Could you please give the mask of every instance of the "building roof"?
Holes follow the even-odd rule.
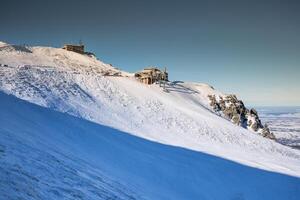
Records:
[[[83,47],[85,45],[81,45],[71,44],[64,44],[64,46],[70,46]]]

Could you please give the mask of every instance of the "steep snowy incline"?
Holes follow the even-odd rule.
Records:
[[[51,200],[64,199],[107,199],[130,200],[155,199],[190,200],[203,199],[207,200],[220,199],[250,199],[263,200],[267,199],[278,200],[288,199],[293,200],[298,200],[300,195],[300,179],[298,178],[245,166],[234,162],[199,152],[149,141],[117,130],[32,104],[0,92],[0,136],[0,199],[47,199]]]
[[[208,94],[223,95],[206,84],[174,82],[167,85],[168,92],[164,92],[158,85],[145,85],[138,82],[128,73],[120,71],[94,58],[61,49],[46,47],[22,47],[3,44],[0,48],[0,90],[36,104],[44,106],[98,123],[119,129],[140,137],[166,144],[178,146],[219,156],[252,166],[293,175],[300,176],[300,152],[284,146],[235,125],[213,113],[209,108]],[[116,75],[118,76],[107,76],[107,74]]]

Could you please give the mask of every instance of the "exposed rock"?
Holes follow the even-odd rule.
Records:
[[[224,100],[223,97],[220,96],[219,104],[222,111],[224,111],[226,109],[226,105]]]
[[[232,122],[237,125],[240,125],[241,119],[240,115],[238,114],[234,114],[232,118],[231,119]]]
[[[220,107],[218,103],[217,102],[215,95],[208,95],[208,97],[210,100],[210,105],[213,109],[213,110],[217,112],[220,111]]]
[[[249,126],[252,130],[256,132],[257,130],[258,132],[258,127],[259,125],[257,121],[252,121],[250,120]]]
[[[266,137],[272,139],[276,139],[274,134],[270,132],[270,131],[267,124],[265,124],[262,130],[262,133],[261,133],[263,137]]]
[[[232,118],[234,114],[238,114],[236,112],[235,106],[234,108],[234,105],[231,104],[228,108],[227,106],[223,112],[226,118],[231,119],[232,119]]]
[[[270,138],[271,139],[275,139],[275,137],[273,133],[272,134],[267,126],[268,125],[263,126],[259,118],[258,114],[256,110],[252,108],[249,110],[245,107],[244,103],[236,97],[236,95],[219,96],[218,101],[215,95],[208,95],[209,101],[210,101],[210,105],[215,112],[220,113],[221,113],[221,115],[235,124],[251,130],[260,134],[264,137]]]
[[[249,113],[252,115],[257,116],[258,116],[257,111],[253,108],[251,108]]]
[[[252,130],[256,132],[257,131],[260,129],[264,128],[264,127],[261,122],[258,115],[257,111],[255,109],[251,108],[249,112],[248,110],[247,116],[248,114],[248,125]]]

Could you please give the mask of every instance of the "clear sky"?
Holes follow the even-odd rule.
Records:
[[[90,51],[94,52],[100,60],[114,65],[124,70],[132,72],[150,65],[168,67],[171,80],[181,80],[207,83],[222,91],[229,93],[235,93],[249,105],[300,105],[300,1],[265,1],[221,0],[217,1],[161,0],[105,0],[71,0],[67,1],[59,0],[0,0],[0,40],[10,43],[17,44],[52,46],[60,47],[65,43],[77,43],[81,39]]]

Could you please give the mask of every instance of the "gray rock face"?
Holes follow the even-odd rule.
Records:
[[[262,130],[262,136],[265,137],[272,139],[276,139],[274,134],[270,132],[270,131],[267,124],[265,124]]]
[[[218,112],[220,109],[220,107],[217,101],[216,100],[215,96],[211,96],[209,95],[210,102],[210,106],[212,107],[214,111]]]
[[[237,114],[234,114],[231,119],[231,120],[234,124],[238,125],[242,124],[240,123],[241,121],[241,115]]]
[[[248,125],[251,129],[252,127],[252,130],[257,131],[258,131],[258,130],[263,128],[263,126],[260,120],[256,110],[252,108],[251,108],[249,112],[247,113],[248,117]]]
[[[224,97],[220,96],[218,97],[218,101],[215,95],[208,95],[208,96],[210,103],[211,108],[212,107],[213,111],[221,115],[222,115],[233,123],[256,132],[264,137],[272,139],[276,139],[273,133],[271,133],[267,125],[263,126],[259,118],[258,114],[256,110],[252,108],[249,110],[245,107],[244,102],[240,100],[234,95],[228,95]]]

